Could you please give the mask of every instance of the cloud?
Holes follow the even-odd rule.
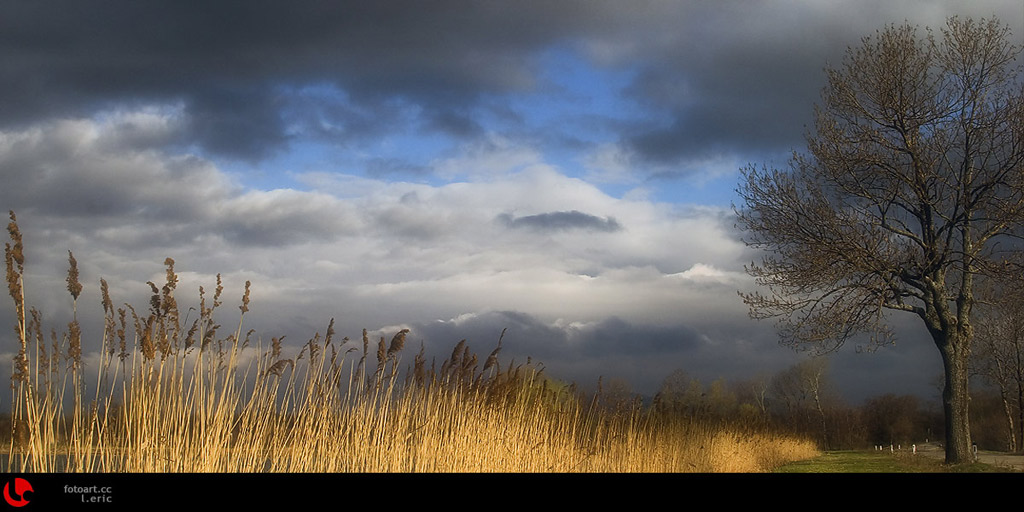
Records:
[[[183,151],[172,152],[162,142],[174,137],[180,122],[177,110],[143,109],[116,113],[99,120],[75,119],[41,122],[22,129],[0,131],[0,169],[13,185],[0,191],[0,200],[28,218],[42,216],[68,233],[78,228],[122,247],[141,245],[184,247],[200,239],[244,247],[289,247],[297,244],[327,246],[343,242],[360,251],[379,249],[386,255],[416,253],[425,258],[421,265],[445,265],[452,250],[494,259],[492,264],[479,259],[480,268],[515,269],[514,261],[529,256],[564,270],[576,268],[576,263],[597,269],[652,265],[670,270],[677,259],[684,269],[696,261],[672,241],[688,231],[701,240],[694,247],[730,251],[735,248],[717,210],[687,213],[669,205],[611,197],[587,182],[567,176],[528,147],[491,146],[496,151],[480,153],[473,145],[447,162],[506,162],[502,173],[480,176],[472,181],[434,186],[325,173],[299,173],[297,178],[317,190],[273,189],[268,191],[248,189],[209,159]],[[529,235],[538,230],[562,233],[556,244]],[[492,221],[507,214],[508,226]],[[596,232],[609,235],[601,240],[588,235]],[[509,226],[530,228],[508,230]]]
[[[537,214],[517,218],[505,212],[497,217],[498,221],[513,229],[532,229],[542,231],[561,231],[578,229],[603,232],[613,232],[621,230],[622,226],[613,218],[603,218],[574,210]]]
[[[949,15],[998,16],[1005,20],[1018,19],[1023,15],[1019,3],[1004,1],[970,3],[940,0],[924,0],[899,3],[876,1],[841,4],[820,1],[790,0],[768,4],[731,0],[709,3],[688,3],[670,18],[676,26],[671,32],[658,25],[650,30],[651,36],[635,38],[609,57],[609,41],[597,39],[592,51],[616,63],[643,62],[627,93],[663,116],[653,117],[647,125],[624,134],[622,141],[641,158],[653,164],[682,164],[735,154],[743,158],[773,158],[803,146],[805,132],[812,127],[813,104],[818,102],[825,78],[823,66],[839,64],[847,47],[856,45],[862,38],[891,23],[909,22],[940,29]]]
[[[9,9],[1,23],[0,55],[6,64],[0,74],[0,102],[8,106],[0,115],[1,124],[23,123],[44,117],[84,116],[126,99],[146,103],[181,102],[191,124],[191,136],[210,151],[240,157],[261,158],[288,141],[280,109],[290,102],[286,87],[329,84],[343,91],[349,102],[376,110],[399,98],[421,107],[424,125],[463,134],[475,131],[475,123],[461,112],[484,94],[528,90],[536,84],[531,54],[552,42],[590,30],[592,24],[604,25],[604,15],[623,10],[614,3],[568,3],[528,2],[485,4],[400,2],[388,4],[299,2],[284,10],[269,2],[198,6],[167,2],[142,5],[127,0],[86,7],[76,2],[57,2],[46,5],[25,4]],[[347,101],[336,100],[344,119]]]
[[[343,202],[325,194],[292,190],[248,191],[208,160],[191,154],[169,154],[161,148],[164,140],[172,137],[178,122],[174,114],[144,110],[132,113],[117,113],[104,120],[65,120],[38,124],[22,131],[0,132],[0,170],[11,185],[0,191],[0,200],[23,213],[61,219],[62,228],[72,232],[76,229],[103,230],[98,236],[118,246],[163,245],[206,237],[221,237],[241,246],[280,245],[317,239],[332,240],[358,229],[360,222]]]
[[[214,204],[227,198],[237,188],[228,177],[218,171],[207,161],[185,154],[169,156],[151,146],[161,144],[174,130],[175,119],[145,111],[132,115],[116,115],[102,122],[80,119],[45,122],[20,131],[0,131],[0,169],[8,184],[2,192],[5,200],[23,204],[28,208],[67,218],[100,215],[142,217],[169,223],[197,219]]]
[[[214,215],[210,233],[223,237],[230,242],[246,246],[282,246],[296,243],[329,242],[358,231],[363,221],[349,206],[329,195],[320,193],[278,189],[270,191],[251,191],[225,201]]]

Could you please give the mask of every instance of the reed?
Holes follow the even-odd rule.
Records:
[[[13,359],[11,427],[6,462],[8,470],[26,472],[597,472],[760,471],[817,453],[812,443],[749,428],[732,428],[695,419],[657,415],[637,403],[611,410],[546,377],[535,363],[501,365],[498,358],[504,333],[482,365],[463,339],[441,365],[427,367],[422,346],[408,371],[401,371],[407,328],[373,345],[364,329],[361,346],[335,337],[333,319],[322,336],[317,332],[294,358],[285,358],[282,338],[274,338],[268,347],[244,329],[251,284],[246,281],[235,330],[224,334],[218,320],[223,289],[219,274],[212,299],[201,286],[196,317],[190,323],[179,314],[174,261],[168,257],[164,284],[148,283],[152,292],[148,310],[114,306],[106,281],[100,281],[104,318],[94,392],[87,396],[77,304],[82,289],[74,256],[69,252],[68,290],[72,297],[73,319],[61,336],[51,330],[48,344],[39,312],[26,306],[23,289],[24,247],[13,211],[5,251],[8,287],[16,312],[17,353]],[[376,358],[375,370],[366,368]]]

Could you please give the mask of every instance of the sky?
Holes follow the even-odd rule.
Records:
[[[407,360],[420,346],[440,360],[464,337],[477,353],[490,353],[504,328],[502,361],[541,360],[547,375],[588,387],[601,378],[626,380],[635,392],[649,395],[676,368],[707,383],[719,378],[735,381],[778,372],[807,356],[779,344],[773,323],[752,320],[737,292],[756,289],[743,267],[759,258],[735,228],[738,177],[746,165],[784,166],[793,152],[802,150],[828,65],[839,65],[847,48],[890,23],[907,23],[939,29],[949,16],[999,17],[1019,41],[1024,33],[1024,5],[1018,0],[557,1],[203,2],[113,0],[104,2],[2,0],[0,9],[0,210],[14,210],[25,238],[27,300],[44,313],[44,325],[60,329],[71,317],[71,302],[66,290],[67,251],[74,251],[85,288],[77,309],[94,352],[102,329],[99,278],[107,280],[114,302],[146,306],[150,282],[163,283],[165,257],[176,260],[179,303],[197,305],[199,285],[211,290],[220,272],[226,289],[221,324],[232,325],[246,280],[252,282],[250,310],[243,322],[265,340],[285,334],[293,349],[335,320],[338,335],[359,339],[363,327],[382,337],[408,327]],[[894,315],[897,344],[871,351],[855,341],[831,355],[830,377],[849,402],[888,392],[938,397],[939,355],[916,319]],[[15,353],[13,328],[0,329],[0,358]],[[0,320],[13,327],[12,303],[0,310]]]

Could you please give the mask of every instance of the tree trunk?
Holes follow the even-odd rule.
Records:
[[[1016,432],[1014,422],[1012,405],[1005,392],[1001,391],[1000,396],[1007,425],[1008,440],[1007,447],[1009,452],[1017,452]]]
[[[1017,451],[1024,451],[1024,366],[1021,359],[1022,352],[1020,345],[1020,336],[1015,334],[1014,338],[1015,362],[1015,370],[1017,398],[1016,403],[1017,407],[1018,421],[1017,426],[1019,434],[1016,438],[1018,442],[1015,447]]]
[[[1024,386],[1022,386],[1022,382],[1018,376],[1018,393],[1017,400],[1018,424],[1019,434],[1016,439],[1018,440],[1015,447],[1015,452],[1019,452],[1024,451]]]
[[[950,335],[945,344],[939,346],[945,371],[945,381],[943,393],[943,402],[945,421],[945,463],[950,464],[973,462],[973,457],[969,422],[968,351],[962,346],[966,344],[955,335]]]
[[[820,372],[814,375],[813,388],[813,396],[815,407],[819,415],[821,427],[823,449],[828,450],[830,446],[825,413],[822,406],[820,398]]]

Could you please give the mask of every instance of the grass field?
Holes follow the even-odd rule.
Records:
[[[774,473],[1001,473],[1014,472],[1010,469],[979,463],[950,466],[944,464],[940,459],[906,453],[893,454],[885,451],[834,451],[812,458],[785,464],[775,469]]]
[[[287,356],[280,338],[267,343],[244,328],[251,286],[247,283],[230,330],[220,326],[223,287],[219,275],[212,294],[201,288],[192,321],[182,320],[175,291],[178,281],[172,258],[165,261],[166,278],[162,286],[149,282],[153,294],[147,308],[115,307],[105,281],[100,281],[104,318],[98,367],[88,372],[83,363],[83,335],[78,321],[77,300],[83,290],[74,256],[69,252],[67,287],[75,313],[61,336],[43,326],[40,313],[25,302],[23,283],[25,261],[20,232],[12,211],[5,254],[8,287],[15,306],[18,349],[13,361],[11,417],[6,466],[8,471],[37,472],[762,472],[818,453],[812,442],[772,433],[748,424],[709,423],[698,418],[659,415],[635,402],[614,408],[598,407],[599,397],[588,397],[545,377],[535,364],[499,363],[500,342],[482,359],[462,340],[440,366],[428,365],[422,349],[410,359],[405,348],[406,330],[372,341],[364,329],[361,342],[335,336],[333,319],[323,334],[316,333],[293,358]]]

